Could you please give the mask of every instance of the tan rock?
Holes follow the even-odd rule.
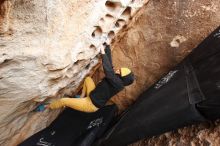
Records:
[[[111,0],[77,0],[31,0],[0,0],[0,93],[0,145],[15,145],[34,133],[45,127],[56,117],[58,111],[46,111],[42,113],[36,113],[32,112],[39,102],[46,100],[48,98],[53,99],[53,97],[61,97],[66,93],[71,94],[77,89],[83,79],[98,62],[99,47],[107,38],[111,40],[123,26],[127,24],[130,18],[135,14],[137,10],[143,6],[148,0],[129,1]]]
[[[119,32],[113,43],[113,58],[114,66],[119,67],[126,66],[132,69],[136,77],[136,81],[132,86],[128,87],[118,95],[111,100],[116,103],[117,103],[121,110],[126,108],[135,101],[139,94],[140,94],[154,83],[172,67],[185,57],[190,52],[211,32],[219,25],[220,19],[220,4],[218,0],[213,0],[209,1],[203,0],[190,0],[186,1],[172,0],[160,0],[154,1],[152,0],[138,12],[127,27]],[[220,144],[219,138],[219,121],[218,123],[206,126],[198,125],[200,126],[191,126],[187,128],[179,129],[177,133],[171,132],[171,133],[148,139],[143,140],[132,145],[158,145],[162,146],[167,145],[171,146],[176,145],[186,146],[193,145],[211,145],[215,146]]]
[[[1,1],[0,2],[0,35],[1,35],[8,32],[9,30],[10,17],[9,14],[10,16],[11,6],[11,1],[7,0],[3,1],[5,0]]]
[[[116,67],[128,66],[134,71],[136,78],[135,83],[124,90],[111,101],[116,102],[122,111],[135,101],[139,94],[145,90],[150,86],[172,67],[188,54],[202,39],[218,25],[220,21],[220,6],[218,0],[207,1],[203,0],[197,0],[181,1],[177,0],[165,1],[167,0],[151,1],[139,11],[138,10],[149,0],[81,0],[77,1],[73,0],[31,0],[0,0],[0,109],[0,145],[16,145],[34,133],[45,127],[55,118],[59,111],[46,111],[42,113],[36,113],[32,112],[38,102],[43,101],[48,98],[52,99],[62,97],[65,93],[72,94],[77,89],[84,78],[98,62],[99,47],[107,37],[110,39],[114,38],[113,49],[113,53],[114,63]],[[137,143],[144,145],[203,145],[211,143],[215,146],[219,144],[219,121],[211,125],[203,126],[203,125],[180,129],[178,133],[171,132],[151,139],[147,139]],[[98,80],[100,79],[102,72],[97,72],[94,77]],[[137,15],[128,23],[135,14]]]

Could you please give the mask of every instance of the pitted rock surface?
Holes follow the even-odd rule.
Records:
[[[148,0],[139,0],[135,1],[129,0],[125,1],[117,0],[61,0],[0,0],[0,93],[0,145],[16,145],[24,139],[45,127],[55,118],[59,111],[46,111],[42,113],[34,113],[33,110],[39,103],[49,99],[51,100],[61,97],[65,94],[72,94],[79,86],[86,75],[90,73],[92,68],[97,65],[100,51],[99,48],[106,39],[110,40],[117,35],[118,31],[127,24],[134,15]]]

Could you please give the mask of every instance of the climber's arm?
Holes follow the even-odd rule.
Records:
[[[124,88],[123,84],[120,78],[116,75],[114,71],[111,63],[105,51],[106,49],[103,48],[105,47],[101,48],[102,60],[103,69],[105,74],[105,76],[109,81],[109,83],[110,81],[112,85],[119,89],[120,89]],[[109,50],[107,49],[108,51],[112,51],[109,49]]]
[[[110,46],[111,45],[106,45],[105,47],[105,51],[104,49],[106,56],[107,54],[107,56],[112,68],[113,68],[112,59],[111,51]]]

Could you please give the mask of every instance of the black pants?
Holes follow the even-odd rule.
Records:
[[[115,105],[110,105],[99,109],[97,112],[91,113],[87,113],[78,111],[68,108],[63,111],[48,127],[44,129],[33,135],[20,144],[18,145],[21,146],[90,146],[96,138],[100,137],[102,134],[106,129],[114,116],[117,109]]]
[[[136,103],[129,108],[119,119],[114,125],[95,145],[112,145],[116,146],[121,145],[126,145],[146,137],[150,137],[161,134],[168,131],[175,130],[182,127],[208,120],[213,120],[220,117],[220,26],[196,48],[190,55],[174,68],[164,77],[149,89],[140,95]]]
[[[206,99],[197,104],[196,105],[201,113],[208,119],[210,120],[214,120],[218,118],[220,118],[220,27],[219,27],[208,37],[191,53],[189,57],[188,57],[194,69],[201,89]]]

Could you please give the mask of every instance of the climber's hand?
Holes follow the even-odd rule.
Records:
[[[100,52],[101,54],[105,54],[105,48],[102,44],[100,47]]]
[[[102,44],[106,47],[108,45],[110,45],[111,41],[111,39],[109,38]]]
[[[108,37],[105,42],[107,45],[110,45],[111,41],[110,37],[109,39]]]

